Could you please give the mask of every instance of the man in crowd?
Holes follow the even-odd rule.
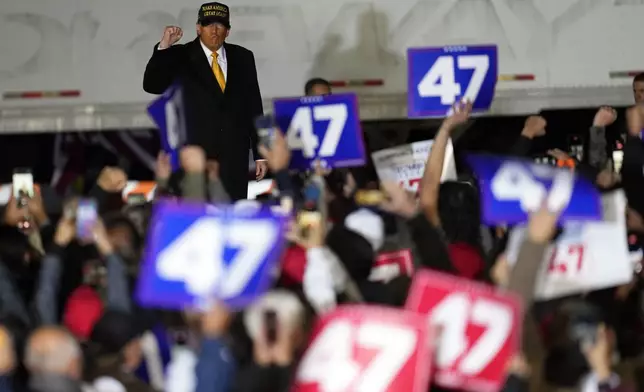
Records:
[[[257,138],[253,120],[263,113],[262,103],[253,53],[243,47],[225,42],[230,32],[230,16],[228,6],[215,2],[203,4],[200,8],[196,27],[197,38],[186,44],[175,45],[183,36],[182,29],[174,26],[166,27],[162,39],[155,47],[144,74],[143,86],[145,91],[154,94],[162,94],[174,81],[182,84],[188,132],[188,142],[203,147],[208,158],[219,161],[219,175],[232,200],[245,199],[247,195],[248,151],[250,143],[256,163],[256,180],[262,179],[268,170],[265,161],[259,159],[257,152]]]
[[[316,78],[311,79],[306,82],[305,87],[305,94],[308,96],[313,96],[328,95],[332,94],[330,82],[322,78]]]
[[[62,328],[53,326],[51,327],[44,327],[34,332],[28,342],[25,355],[25,365],[31,374],[30,387],[32,391],[68,391],[81,392],[82,358],[81,348],[73,336]]]
[[[635,103],[638,104],[644,103],[644,73],[639,73],[634,77],[633,82],[633,91]]]

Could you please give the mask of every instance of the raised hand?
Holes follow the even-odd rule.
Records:
[[[616,110],[611,107],[605,106],[599,109],[594,118],[593,126],[598,127],[605,127],[610,125],[617,119],[617,114]]]
[[[458,102],[453,105],[452,112],[450,116],[445,119],[445,123],[451,127],[457,126],[464,123],[468,120],[472,110],[472,102],[468,101],[466,102]]]
[[[545,135],[547,123],[544,117],[540,116],[529,116],[526,120],[523,128],[522,135],[529,138],[539,137]]]
[[[167,26],[164,30],[163,36],[160,42],[159,49],[165,49],[173,45],[181,39],[183,35],[183,32],[181,28],[176,26]]]

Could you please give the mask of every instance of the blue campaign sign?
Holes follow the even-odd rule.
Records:
[[[318,159],[323,166],[331,168],[355,166],[361,166],[366,162],[364,145],[356,94],[338,94],[334,95],[279,99],[274,100],[274,116],[277,124],[285,134],[287,141],[292,152],[290,168],[304,170],[312,169],[314,161]]]
[[[148,113],[160,130],[161,145],[163,150],[170,155],[173,170],[180,169],[179,156],[179,150],[186,142],[187,135],[186,122],[183,97],[183,90],[178,82],[168,88],[162,95],[148,106]]]
[[[137,296],[140,303],[146,306],[174,309],[180,309],[205,305],[214,300],[222,301],[232,308],[244,307],[270,288],[276,264],[279,260],[285,243],[284,236],[286,221],[283,215],[275,214],[269,207],[249,209],[230,206],[211,206],[161,201],[155,208],[137,289]]]
[[[530,212],[537,210],[546,201],[548,208],[562,210],[560,221],[594,221],[602,219],[602,210],[599,192],[589,180],[576,174],[568,168],[558,168],[548,165],[544,165],[521,159],[482,155],[471,155],[466,158],[479,179],[481,196],[482,216],[486,224],[512,224],[526,221]]]
[[[481,112],[489,109],[493,101],[498,72],[497,46],[450,46],[435,48],[408,48],[408,114],[409,118],[422,117],[442,117],[448,115],[454,103],[467,100],[473,103],[473,112]]]

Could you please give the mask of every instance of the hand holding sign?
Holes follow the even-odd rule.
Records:
[[[535,298],[545,300],[619,285],[631,281],[633,270],[626,241],[625,212],[626,200],[622,190],[602,196],[604,215],[604,220],[597,222],[565,222],[563,232],[547,250],[541,262],[542,266],[536,281]],[[546,243],[552,238],[555,215],[542,211],[531,217],[527,234],[533,242]],[[506,253],[509,264],[513,266],[517,261],[520,246],[526,235],[525,227],[518,226],[510,234]],[[610,264],[605,262],[611,260]]]
[[[429,339],[431,339],[427,325],[423,317],[413,313],[395,309],[366,306],[345,306],[319,319],[312,336],[310,344],[299,365],[291,392],[341,392],[352,391],[391,392],[398,391],[423,392],[427,390],[430,367]]]
[[[482,200],[484,221],[489,224],[510,224],[526,221],[529,213],[536,211],[541,205],[543,199],[548,195],[548,209],[555,211],[563,209],[561,220],[596,220],[601,219],[601,206],[598,192],[591,182],[567,169],[560,169],[545,165],[541,165],[527,161],[511,158],[506,159],[492,156],[472,155],[467,158],[479,179]]]
[[[463,101],[471,101],[475,112],[488,110],[492,102],[497,76],[497,48],[493,46],[449,46],[441,48],[416,48],[408,49],[408,103],[409,117],[417,117],[430,116],[439,117],[448,114],[455,103]]]
[[[365,161],[365,151],[362,138],[362,133],[355,94],[340,94],[336,95],[282,99],[274,100],[274,116],[279,127],[286,132],[286,139],[292,152],[291,168],[298,169],[311,169],[314,161],[318,160],[326,167],[342,167],[363,165]]]
[[[497,292],[493,288],[464,279],[428,270],[416,271],[405,307],[410,310],[419,312],[428,316],[430,323],[439,330],[439,338],[435,356],[436,373],[432,380],[438,385],[450,389],[463,389],[474,392],[496,392],[501,388],[505,380],[507,363],[515,355],[521,333],[521,309],[519,300],[510,294]]]
[[[199,305],[213,297],[233,307],[244,306],[266,290],[270,281],[272,269],[279,257],[283,243],[284,219],[267,208],[251,209],[238,209],[226,207],[207,210],[206,206],[161,202],[156,207],[146,251],[146,258],[139,281],[138,294],[140,301],[146,305],[176,308],[193,305]]]

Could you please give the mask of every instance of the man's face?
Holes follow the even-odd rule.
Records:
[[[197,24],[197,33],[201,40],[207,48],[214,52],[220,49],[228,35],[230,30],[223,25],[219,23],[214,23],[204,26]]]
[[[644,82],[640,81],[633,83],[633,91],[635,103],[639,104],[644,103]]]
[[[312,86],[310,93],[310,95],[315,96],[321,96],[328,95],[332,94],[330,89],[327,85],[323,84],[316,84]]]

